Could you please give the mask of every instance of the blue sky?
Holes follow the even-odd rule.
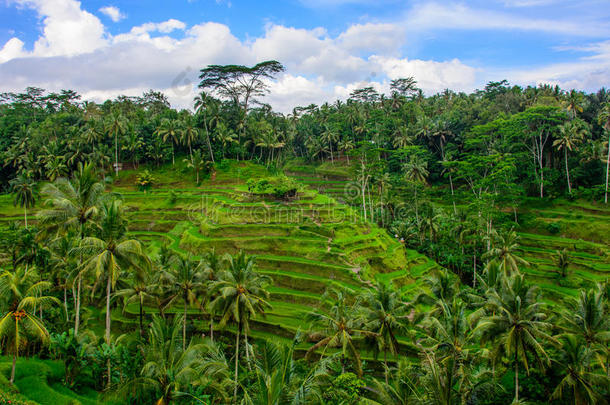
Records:
[[[167,0],[88,1],[64,0],[0,0],[0,91],[14,91],[32,85],[54,90],[69,88],[79,91],[85,98],[99,100],[121,94],[136,95],[150,88],[164,91],[177,107],[190,107],[195,91],[197,71],[208,64],[227,63],[252,64],[267,59],[277,59],[288,68],[272,85],[267,101],[280,111],[289,111],[293,106],[345,98],[354,88],[370,85],[387,92],[389,80],[413,75],[428,95],[449,88],[460,92],[483,87],[487,81],[505,79],[523,85],[547,83],[591,91],[610,83],[610,0],[474,0],[470,1],[328,0],[247,1],[243,0]]]

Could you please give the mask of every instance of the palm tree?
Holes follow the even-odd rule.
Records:
[[[200,172],[210,167],[212,163],[208,161],[206,161],[200,149],[198,149],[191,153],[191,160],[185,159],[184,160],[188,167],[193,169],[196,175],[196,184],[199,185],[200,175],[199,177]]]
[[[324,131],[321,135],[321,140],[329,145],[329,147],[331,158],[331,162],[334,163],[333,154],[333,143],[337,142],[338,137],[337,133],[332,130],[327,126],[326,126]]]
[[[213,294],[211,294],[212,289],[210,287],[216,282],[223,267],[223,261],[221,256],[216,253],[215,249],[212,249],[204,254],[199,264],[199,270],[201,274],[202,280],[206,285],[207,291],[205,299],[201,304],[202,310],[205,310],[209,303],[215,298]],[[209,314],[210,320],[210,339],[214,341],[214,315],[211,311]]]
[[[606,132],[608,136],[608,150],[606,166],[605,196],[604,201],[607,205],[608,201],[608,190],[610,171],[610,102],[606,102],[600,111],[598,117],[598,122],[602,125]]]
[[[390,382],[382,382],[376,379],[372,380],[372,387],[373,399],[378,403],[382,405],[409,405],[414,403],[414,398],[421,403],[421,399],[418,395],[417,390],[417,382],[409,362],[405,359],[400,359],[394,371]]]
[[[120,200],[112,200],[102,205],[100,222],[94,236],[84,238],[75,252],[85,258],[80,268],[79,274],[92,273],[98,281],[106,279],[106,307],[105,340],[106,344],[110,344],[111,322],[111,311],[110,302],[112,292],[122,271],[133,269],[137,271],[146,269],[150,263],[139,241],[127,237],[127,226]],[[111,383],[110,360],[108,360],[108,388]]]
[[[244,398],[244,404],[249,405],[278,405],[285,404],[290,402],[290,390],[295,379],[296,373],[293,357],[296,341],[289,345],[267,340],[258,349],[259,354],[255,362],[256,380],[254,384],[254,391],[252,395],[245,393]]]
[[[122,271],[130,269],[139,270],[146,270],[150,263],[139,241],[127,237],[127,225],[120,200],[111,200],[101,205],[99,227],[95,231],[93,236],[85,237],[76,249],[76,253],[83,256],[84,260],[80,268],[80,274],[92,273],[98,280],[106,280],[106,322],[105,337],[106,343],[110,342],[111,311],[110,304],[111,294]]]
[[[583,113],[583,107],[584,97],[582,93],[573,89],[566,95],[566,99],[564,103],[567,111],[572,114],[572,119],[576,119],[577,113]]]
[[[568,161],[568,150],[572,151],[585,137],[587,133],[587,130],[584,124],[580,121],[575,120],[567,122],[559,127],[561,136],[554,140],[553,145],[559,151],[563,149],[564,155],[567,182],[569,194],[572,192],[570,180]]]
[[[115,175],[118,176],[119,167],[118,162],[118,136],[124,134],[127,130],[127,121],[120,111],[113,111],[109,117],[106,123],[106,131],[110,136],[114,136],[115,146]]]
[[[184,117],[181,126],[182,126],[181,133],[181,139],[183,143],[188,146],[190,155],[191,163],[193,160],[193,154],[192,147],[193,143],[199,139],[200,135],[199,128],[195,126],[194,118],[189,114]]]
[[[567,393],[571,394],[574,405],[579,405],[596,404],[602,396],[595,387],[601,386],[609,380],[605,375],[593,372],[590,369],[591,358],[593,353],[586,346],[581,344],[581,340],[575,335],[567,334],[562,337],[561,342],[562,343],[559,357],[557,361],[557,369],[564,375],[552,394],[550,399],[565,399]]]
[[[237,396],[238,380],[239,340],[242,329],[245,333],[246,355],[249,363],[249,353],[247,339],[247,334],[249,330],[249,319],[259,314],[264,314],[265,310],[272,306],[267,301],[270,295],[266,288],[271,281],[269,277],[260,274],[255,271],[255,258],[247,255],[242,251],[236,255],[225,255],[226,269],[220,272],[218,279],[211,284],[210,294],[217,294],[216,298],[210,303],[211,312],[222,315],[218,326],[223,327],[229,322],[237,323],[235,354],[235,373],[234,402]]]
[[[49,334],[42,320],[35,315],[36,308],[44,308],[59,302],[55,297],[42,295],[51,287],[51,283],[46,281],[39,281],[40,277],[36,272],[26,267],[19,267],[13,272],[5,271],[0,274],[0,295],[6,306],[4,313],[0,320],[0,336],[6,345],[7,351],[11,353],[13,358],[11,371],[10,384],[14,383],[16,363],[19,352],[23,350],[30,340],[38,340],[45,344],[49,342]]]
[[[233,130],[226,127],[224,123],[220,122],[216,128],[215,136],[218,141],[222,144],[222,157],[224,158],[227,147],[233,144],[238,143],[237,136]]]
[[[307,319],[313,321],[312,327],[317,329],[310,337],[320,339],[307,351],[306,358],[309,357],[319,349],[324,347],[321,356],[322,359],[328,348],[335,347],[339,347],[341,351],[343,374],[345,371],[345,357],[348,356],[352,358],[358,376],[362,376],[362,369],[359,352],[354,343],[354,337],[362,335],[374,338],[377,334],[363,329],[363,320],[354,306],[347,303],[348,298],[343,291],[333,289],[328,291],[324,294],[323,299],[331,298],[333,303],[329,311],[325,311],[319,310],[309,313]]]
[[[163,140],[164,143],[170,140],[172,148],[172,166],[176,165],[175,164],[175,145],[179,143],[180,135],[182,130],[180,127],[180,123],[178,120],[167,119],[163,119],[160,125],[154,133]]]
[[[197,265],[191,258],[185,258],[175,254],[170,260],[169,265],[169,270],[164,271],[162,283],[168,288],[170,293],[168,298],[165,303],[165,308],[170,307],[177,299],[182,299],[183,303],[183,351],[186,347],[186,337],[187,309],[189,305],[192,306],[197,300],[197,296],[203,291],[204,283],[203,285],[201,274]]]
[[[138,316],[139,322],[139,333],[141,337],[144,337],[143,319],[144,315],[144,305],[148,302],[157,302],[157,297],[155,293],[158,286],[157,281],[150,269],[144,269],[141,271],[133,272],[126,286],[115,293],[116,296],[123,298],[124,308],[137,301],[139,308]]]
[[[192,387],[200,387],[212,392],[223,400],[227,404],[226,391],[228,380],[228,368],[220,353],[211,346],[191,343],[184,349],[179,335],[183,319],[178,315],[170,321],[154,314],[150,326],[149,344],[145,347],[146,358],[139,377],[124,384],[122,391],[123,396],[131,398],[138,395],[142,391],[151,392],[155,399],[154,403],[158,405],[168,405],[181,398],[193,399],[200,403],[205,403],[190,392]],[[201,355],[207,352],[206,359]]]
[[[605,295],[600,285],[598,287],[587,290],[580,290],[578,297],[570,299],[567,303],[567,309],[563,317],[566,331],[577,336],[583,340],[587,348],[592,350],[597,345],[602,345],[610,341],[610,319],[604,303]]]
[[[45,199],[45,208],[37,214],[40,224],[45,227],[47,232],[51,231],[59,233],[65,233],[71,230],[76,230],[81,241],[85,238],[88,232],[87,227],[95,221],[103,199],[104,185],[98,181],[95,175],[93,165],[90,163],[85,165],[79,164],[78,169],[71,180],[61,178],[44,186],[41,193]],[[80,321],[80,311],[82,276],[78,274],[75,281],[76,285],[76,301],[74,333],[77,337]],[[79,256],[79,266],[82,265],[82,256]]]
[[[515,376],[515,391],[514,402],[519,403],[519,366],[521,362],[529,373],[529,363],[528,354],[534,357],[542,368],[549,363],[549,357],[540,341],[556,342],[548,332],[551,328],[551,324],[547,320],[547,316],[543,309],[538,288],[527,284],[523,275],[517,273],[512,276],[503,278],[498,290],[488,291],[487,309],[491,315],[481,318],[474,332],[481,334],[481,341],[484,345],[488,341],[494,341],[494,358],[498,358],[498,353],[503,353],[513,363]]]
[[[353,142],[351,138],[346,136],[346,137],[339,141],[338,147],[340,151],[342,151],[347,158],[347,163],[349,166],[350,162],[349,157],[349,152],[355,147]]]
[[[557,265],[559,271],[558,272],[561,277],[566,278],[568,275],[568,269],[571,263],[571,259],[568,251],[565,247],[563,250],[556,250],[555,264]]]
[[[28,225],[27,218],[27,209],[34,207],[36,200],[35,195],[36,183],[23,173],[10,181],[11,189],[14,195],[13,203],[14,207],[18,205],[24,209],[24,216],[25,228],[27,229]]]
[[[427,162],[418,155],[413,155],[415,156],[411,156],[407,162],[403,164],[403,169],[406,179],[414,184],[415,210],[417,223],[419,224],[419,218],[417,196],[417,190],[418,184],[425,184],[429,175],[428,166]]]
[[[216,124],[219,120],[219,112],[218,103],[213,99],[207,96],[204,91],[194,98],[195,103],[194,107],[197,114],[201,114],[203,116],[203,120],[206,136],[206,141],[211,160],[214,164],[214,157],[209,135],[210,129],[209,127],[214,121]]]
[[[515,231],[511,229],[510,231],[503,235],[498,234],[494,229],[493,234],[495,241],[492,248],[484,256],[489,259],[489,263],[494,262],[498,263],[501,271],[502,269],[507,276],[513,273],[519,273],[519,265],[528,265],[530,264],[518,255],[519,245],[519,237]]]
[[[363,303],[364,329],[375,332],[375,336],[379,349],[383,351],[384,355],[385,373],[385,382],[388,383],[388,370],[387,355],[388,351],[394,356],[398,355],[399,348],[399,344],[396,338],[396,333],[406,330],[405,323],[407,316],[408,307],[405,303],[401,301],[399,292],[394,288],[392,284],[377,283],[370,289],[365,292],[363,298]]]

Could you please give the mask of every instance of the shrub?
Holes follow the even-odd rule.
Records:
[[[558,234],[561,230],[561,226],[559,223],[555,222],[551,222],[546,225],[546,230],[551,234]]]
[[[300,185],[293,179],[283,175],[278,176],[267,177],[259,179],[250,179],[247,181],[248,191],[252,194],[266,196],[272,196],[276,198],[285,200],[295,198],[302,189]]]
[[[147,168],[146,170],[139,174],[138,175],[136,179],[136,186],[137,184],[139,190],[142,191],[146,191],[150,189],[155,181],[155,179],[152,174]]]

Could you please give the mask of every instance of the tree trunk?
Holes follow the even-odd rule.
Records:
[[[567,147],[565,147],[564,150],[565,163],[566,175],[568,187],[569,194],[572,194],[569,171],[568,162]]]
[[[245,329],[244,332],[244,341],[245,345],[246,357],[247,364],[249,371],[251,371],[250,360],[248,342],[248,336],[247,329]]]
[[[456,202],[455,204],[454,189],[452,180],[452,176],[453,175],[449,174],[450,186],[451,190],[452,200],[454,212],[457,216]]]
[[[420,220],[419,222],[418,208],[417,193],[417,184],[415,184],[414,187],[415,187],[414,191],[415,205],[416,221],[419,227]]]
[[[66,317],[66,322],[69,322],[69,318],[67,300],[67,290],[64,286],[63,290],[64,300],[64,306]]]
[[[106,317],[105,328],[106,326],[105,335],[105,339],[107,344],[110,344],[110,329],[111,325],[110,312],[110,296],[112,285],[112,281],[111,274],[109,274],[108,277],[107,281],[106,304]]]
[[[389,370],[387,360],[387,348],[384,347],[384,362],[385,368],[384,372],[385,378],[385,383],[388,384],[388,372]]]
[[[172,166],[175,166],[175,158],[174,145],[172,141],[172,143]]]
[[[26,230],[28,228],[27,215],[27,207],[24,203],[24,218],[25,226]]]
[[[206,133],[206,141],[212,163],[214,163],[214,159],[213,152],[211,145],[208,127],[205,118],[205,114],[204,116],[204,125]]]
[[[608,205],[608,176],[610,173],[610,131],[608,131],[608,157],[606,160],[606,192],[604,195],[604,203]]]
[[[235,364],[234,381],[235,385],[234,388],[233,403],[237,403],[238,378],[238,369],[239,365],[238,361],[239,357],[239,342],[241,325],[239,322],[236,335],[235,360]]]
[[[117,178],[118,176],[118,135],[115,131],[115,174]]]
[[[142,337],[144,336],[143,327],[143,299],[141,294],[140,293],[139,308],[139,322],[140,336]]]
[[[17,355],[16,353],[13,354],[12,365],[10,381],[10,385],[13,385],[14,382],[16,365]]]
[[[212,342],[214,341],[214,337],[213,334],[214,330],[213,325],[213,316],[214,315],[210,314],[210,338]]]
[[[78,334],[79,327],[80,323],[80,314],[81,294],[82,276],[79,274],[77,278],[76,304],[75,314],[75,318],[74,335],[77,336]]]
[[[476,254],[473,255],[474,262],[473,269],[474,273],[473,284],[473,288],[477,289],[476,288],[476,280],[477,282],[476,274],[477,266],[476,262],[477,262],[476,258]]]
[[[513,401],[518,402],[519,400],[519,366],[518,361],[517,354],[515,354],[515,400]]]
[[[185,293],[183,298],[184,300],[184,308],[183,327],[183,340],[182,344],[184,352],[186,348],[186,332],[187,312],[187,294]]]

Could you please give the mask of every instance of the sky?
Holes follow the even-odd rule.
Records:
[[[469,1],[371,0],[120,0],[0,0],[0,92],[19,91],[30,85],[50,90],[75,89],[86,100],[101,101],[121,95],[139,95],[151,88],[164,92],[174,107],[191,109],[197,88],[199,70],[210,64],[235,64],[252,65],[265,60],[279,60],[287,70],[269,84],[270,92],[263,100],[279,111],[288,112],[295,106],[347,98],[354,89],[370,86],[388,94],[390,80],[413,75],[427,95],[445,90],[468,91],[483,88],[487,82],[505,79],[517,85],[558,84],[563,88],[595,91],[610,84],[610,0],[473,0]]]

